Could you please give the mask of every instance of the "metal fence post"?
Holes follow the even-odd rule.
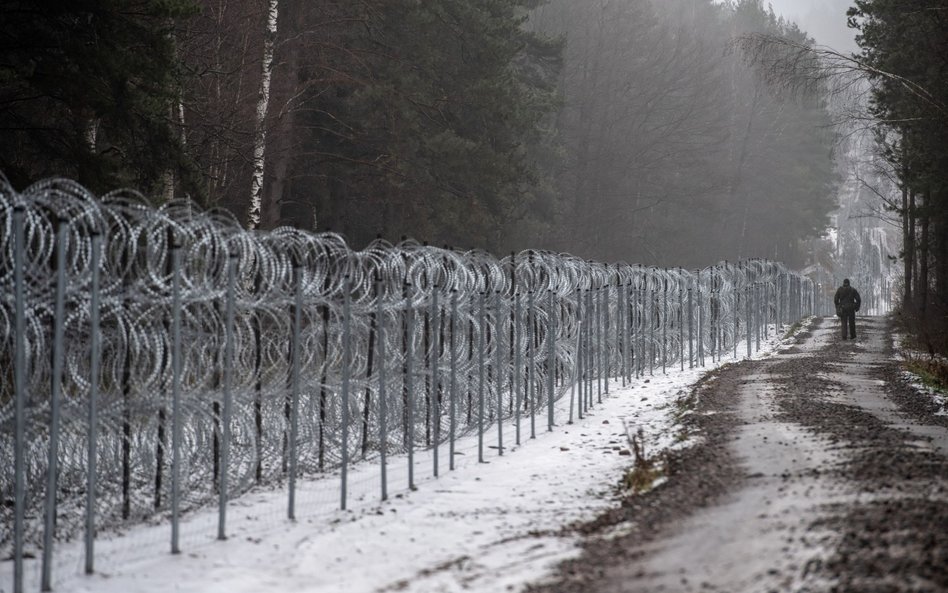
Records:
[[[755,332],[755,345],[756,351],[760,351],[761,329],[761,323],[762,313],[761,308],[762,294],[761,296],[762,288],[760,281],[755,282],[754,293],[754,302]]]
[[[719,354],[717,341],[718,337],[718,326],[720,322],[718,318],[719,310],[716,270],[716,266],[711,266],[709,273],[708,307],[709,313],[707,322],[708,328],[708,347],[710,352],[712,363],[716,362],[719,358]]]
[[[344,276],[343,289],[343,357],[342,361],[341,426],[342,431],[341,438],[341,482],[340,499],[341,509],[345,511],[347,502],[348,468],[349,392],[351,367],[351,280],[348,274]]]
[[[59,217],[56,226],[56,268],[52,362],[51,368],[50,403],[50,438],[49,445],[43,541],[41,589],[46,592],[52,590],[52,562],[53,544],[56,521],[56,503],[60,414],[60,400],[64,349],[63,345],[65,296],[65,253],[67,222]]]
[[[602,403],[603,383],[603,332],[603,310],[602,303],[603,289],[600,287],[596,289],[596,294],[593,298],[594,300],[595,314],[594,328],[595,334],[594,341],[594,367],[596,370],[596,382],[598,403]]]
[[[704,332],[704,311],[702,293],[700,281],[700,270],[696,270],[696,282],[698,313],[698,328],[697,335],[698,361],[701,367],[705,367],[704,340],[703,336]]]
[[[733,309],[734,325],[733,350],[733,356],[736,361],[738,357],[739,335],[739,316],[738,312],[739,304],[739,292],[736,287],[737,287],[738,264],[735,264],[732,276],[732,285],[734,288],[732,291],[732,296],[734,303]]]
[[[635,311],[634,309],[635,333],[634,342],[636,346],[633,355],[633,365],[635,369],[635,377],[638,379],[644,376],[644,360],[646,351],[645,344],[645,295],[643,287],[644,279],[640,276],[636,284],[637,288],[634,291]]]
[[[775,326],[779,337],[779,331],[782,324],[782,288],[781,275],[778,270],[775,281]]]
[[[451,300],[451,320],[450,325],[451,347],[451,357],[449,403],[449,469],[454,470],[455,466],[454,462],[455,452],[456,422],[456,408],[457,386],[456,376],[457,370],[457,355],[458,357],[456,336],[458,327],[458,297],[457,290],[453,288]]]
[[[92,256],[91,261],[90,329],[91,346],[90,357],[90,371],[88,417],[89,426],[87,460],[87,487],[85,539],[85,572],[90,575],[94,570],[94,550],[96,493],[97,431],[98,413],[97,404],[99,385],[100,346],[100,265],[101,235],[94,233],[91,239]]]
[[[405,418],[407,439],[408,481],[410,490],[415,490],[414,477],[414,404],[413,381],[413,338],[414,334],[412,302],[410,290],[410,284],[406,281],[404,291],[406,296],[405,298],[406,316],[405,320],[406,328],[405,332],[406,346],[405,376],[406,414]]]
[[[618,315],[617,320],[617,324],[621,324],[621,347],[620,351],[621,361],[622,387],[626,387],[628,380],[628,351],[629,347],[628,340],[628,293],[627,289],[622,283],[620,278],[617,288],[618,292],[617,297],[617,311]],[[617,326],[617,335],[620,331]]]
[[[609,382],[611,370],[611,358],[609,346],[609,330],[611,326],[611,318],[609,314],[611,299],[611,286],[607,281],[602,288],[602,293],[601,297],[603,314],[602,327],[602,340],[601,338],[602,351],[604,383],[604,390],[605,394],[609,394]]]
[[[683,279],[681,275],[681,271],[679,268],[679,278],[677,283],[678,287],[678,302],[679,348],[680,370],[684,371],[684,298]]]
[[[294,265],[295,287],[295,294],[293,312],[293,321],[291,341],[291,409],[289,447],[288,508],[287,515],[289,520],[295,520],[295,505],[298,446],[299,407],[300,391],[300,344],[303,283],[303,267]]]
[[[182,365],[181,340],[181,248],[176,241],[172,248],[172,404],[172,470],[171,501],[172,521],[171,554],[180,554],[179,539],[180,485],[180,466],[181,458],[180,454],[181,436],[181,369]]]
[[[478,462],[484,462],[484,443],[485,399],[485,321],[486,295],[482,290],[479,294],[479,307],[478,324],[479,328],[478,339]]]
[[[528,309],[527,313],[528,327],[528,358],[527,387],[526,392],[530,407],[530,417],[531,439],[536,438],[535,425],[536,399],[535,370],[535,344],[536,336],[535,332],[536,316],[534,304],[534,293],[532,289],[528,292]]]
[[[548,364],[547,375],[548,403],[548,431],[552,431],[554,424],[555,371],[556,360],[555,355],[555,341],[556,323],[554,307],[553,291],[548,289],[548,333],[547,337],[548,345]]]
[[[494,330],[493,334],[496,341],[495,346],[495,369],[493,376],[495,383],[496,407],[498,431],[498,455],[503,456],[503,399],[502,395],[504,383],[504,378],[505,374],[502,370],[503,341],[502,322],[502,309],[501,304],[500,291],[495,291],[494,308]]]
[[[225,307],[225,346],[223,364],[223,408],[219,492],[219,504],[218,539],[222,540],[226,539],[226,514],[228,498],[228,474],[230,455],[232,400],[232,388],[236,302],[236,278],[237,258],[236,254],[230,254],[228,262],[226,302]]]
[[[668,307],[668,282],[667,278],[663,278],[663,296],[662,315],[661,319],[662,325],[662,373],[667,375],[667,330],[669,322]]]
[[[433,472],[434,478],[439,476],[439,456],[441,407],[440,372],[440,313],[438,297],[438,285],[433,285],[430,317],[432,330],[431,381],[431,401],[430,405],[432,433]]]
[[[383,288],[381,277],[377,276],[375,281],[377,333],[377,350],[379,362],[378,379],[379,416],[380,432],[380,466],[381,500],[387,500],[387,415],[386,382],[385,333],[385,320],[383,304]]]
[[[585,364],[583,355],[584,343],[584,317],[582,292],[580,288],[576,288],[577,318],[577,326],[576,375],[575,389],[577,396],[577,408],[578,418],[582,421],[585,401],[583,388],[584,382]]]
[[[595,380],[595,370],[596,366],[595,353],[595,337],[596,311],[593,298],[593,288],[586,290],[584,297],[585,313],[583,320],[584,332],[583,344],[584,394],[583,410],[587,415],[594,402],[593,387]]]
[[[654,377],[655,357],[655,328],[656,318],[658,314],[658,296],[655,290],[649,289],[649,332],[649,375]]]
[[[745,328],[746,346],[747,358],[752,357],[751,332],[751,304],[750,285],[748,284],[745,288]]]
[[[522,401],[522,374],[521,345],[523,332],[521,326],[520,303],[519,293],[514,292],[514,343],[513,347],[514,355],[512,379],[514,394],[514,399],[515,443],[521,445],[521,425],[520,425]]]
[[[694,330],[693,291],[690,285],[691,281],[689,278],[688,299],[688,331],[689,365],[689,369],[693,369],[695,365],[694,354]]]
[[[763,292],[762,310],[763,314],[763,324],[764,338],[765,340],[769,339],[770,300],[770,283],[768,282],[763,284],[762,288]]]
[[[14,569],[13,593],[23,593],[23,550],[25,503],[25,406],[27,398],[25,349],[26,351],[24,257],[25,245],[25,210],[23,206],[15,206],[13,214],[14,238],[14,252],[15,348],[14,373],[15,389],[15,436],[14,440],[15,458],[14,465],[15,479],[14,502],[14,539],[13,543]]]

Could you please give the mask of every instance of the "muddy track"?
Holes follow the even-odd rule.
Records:
[[[731,365],[707,377],[684,404],[693,410],[685,418],[688,429],[703,435],[703,444],[670,455],[667,482],[643,495],[626,497],[621,507],[577,528],[586,538],[582,557],[562,564],[556,581],[527,589],[532,592],[771,591],[895,592],[948,591],[948,421],[933,415],[933,406],[904,383],[892,358],[889,330],[882,319],[860,319],[860,339],[844,342],[837,339],[835,320],[822,320],[793,347],[768,360]]]

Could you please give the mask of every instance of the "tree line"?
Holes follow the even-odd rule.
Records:
[[[503,252],[531,248],[569,251],[586,258],[691,266],[758,256],[802,264],[805,240],[822,235],[834,205],[833,140],[825,95],[782,98],[730,46],[734,36],[755,31],[811,44],[804,31],[778,17],[759,0],[594,0],[103,0],[2,1],[0,32],[0,169],[17,188],[48,175],[70,176],[96,192],[132,186],[156,201],[184,198],[232,211],[247,227],[269,229],[282,225],[341,232],[356,249],[380,235],[392,241],[406,235],[436,244]]]
[[[902,261],[904,274],[901,309],[930,352],[948,353],[948,148],[948,3],[944,0],[857,0],[849,11],[850,25],[858,30],[857,42],[862,51],[858,58],[860,67],[873,84],[869,109],[877,124],[874,129],[877,146],[900,190],[897,198],[887,200],[889,208],[900,217],[903,239]]]

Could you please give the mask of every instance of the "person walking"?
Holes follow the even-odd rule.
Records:
[[[837,315],[841,319],[842,333],[842,339],[847,339],[847,327],[848,329],[848,339],[855,339],[856,335],[855,326],[855,313],[860,309],[861,303],[861,299],[857,290],[850,285],[849,279],[844,279],[843,284],[836,292],[834,299]]]

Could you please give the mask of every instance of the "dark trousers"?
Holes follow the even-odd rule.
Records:
[[[841,322],[842,339],[846,340],[847,338],[855,339],[856,335],[855,330],[855,311],[839,315]],[[847,327],[848,329],[848,337],[847,334]]]

